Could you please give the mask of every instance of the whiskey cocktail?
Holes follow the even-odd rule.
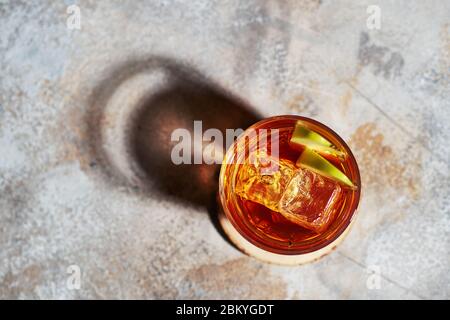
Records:
[[[355,159],[346,143],[333,130],[318,122],[308,118],[288,115],[269,118],[256,123],[245,131],[228,150],[223,162],[220,175],[219,193],[224,213],[221,223],[233,242],[239,247],[248,253],[276,263],[305,262],[317,258],[331,250],[344,235],[352,220],[360,198],[361,185],[359,171]],[[259,252],[254,254],[251,250]]]

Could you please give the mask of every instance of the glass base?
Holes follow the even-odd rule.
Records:
[[[341,235],[334,241],[328,245],[316,251],[304,254],[296,255],[285,255],[273,253],[262,249],[254,245],[247,240],[235,229],[222,210],[219,210],[219,221],[225,233],[233,244],[239,249],[246,254],[259,260],[273,264],[284,265],[291,265],[291,266],[309,263],[319,259],[333,251],[339,243],[341,243],[349,231],[353,223],[353,220],[351,223]]]

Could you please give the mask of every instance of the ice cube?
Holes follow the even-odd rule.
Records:
[[[237,182],[235,188],[235,192],[243,198],[263,205],[271,210],[278,211],[278,204],[284,192],[295,173],[296,169],[295,165],[290,161],[278,158],[268,155],[265,151],[260,149],[251,153],[246,163],[242,164],[237,176]]]
[[[305,168],[297,168],[291,161],[270,156],[265,150],[259,150],[251,153],[247,162],[243,164],[237,175],[235,191],[240,197],[262,205],[283,216],[290,221],[296,224],[319,233],[324,231],[331,221],[336,210],[338,202],[342,193],[342,189],[338,183]]]
[[[319,233],[324,231],[331,221],[336,209],[336,205],[339,200],[342,190],[339,184],[307,169],[297,169],[294,175],[287,186],[278,205],[277,211],[281,213],[286,218],[292,222]]]

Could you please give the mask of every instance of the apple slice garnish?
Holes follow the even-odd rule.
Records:
[[[312,149],[307,147],[302,153],[298,159],[296,165],[310,170],[316,173],[329,178],[353,189],[357,188],[353,183],[344,173],[323,157]]]
[[[295,148],[299,146],[303,146],[309,148],[318,152],[322,154],[335,156],[341,158],[345,158],[346,153],[336,149],[332,144],[332,143],[316,132],[308,128],[302,121],[298,120],[296,123],[295,128],[290,140],[290,145]]]

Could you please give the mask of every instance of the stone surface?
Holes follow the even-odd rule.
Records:
[[[81,11],[81,30],[67,28],[69,2],[42,1],[38,3],[8,2],[0,3],[0,154],[0,298],[292,298],[425,299],[450,298],[450,149],[448,145],[450,130],[450,3],[446,1],[377,1],[381,11],[381,30],[369,30],[366,24],[369,1],[210,1],[75,1]],[[273,266],[251,259],[230,246],[215,226],[214,196],[217,186],[217,165],[173,166],[169,164],[171,145],[170,134],[175,128],[192,126],[194,120],[203,120],[204,128],[246,127],[261,117],[283,114],[297,114],[312,117],[335,129],[349,143],[359,163],[362,176],[363,194],[356,223],[345,242],[332,254],[314,263],[298,267]],[[69,268],[73,264],[81,269],[80,290],[71,290]]]

